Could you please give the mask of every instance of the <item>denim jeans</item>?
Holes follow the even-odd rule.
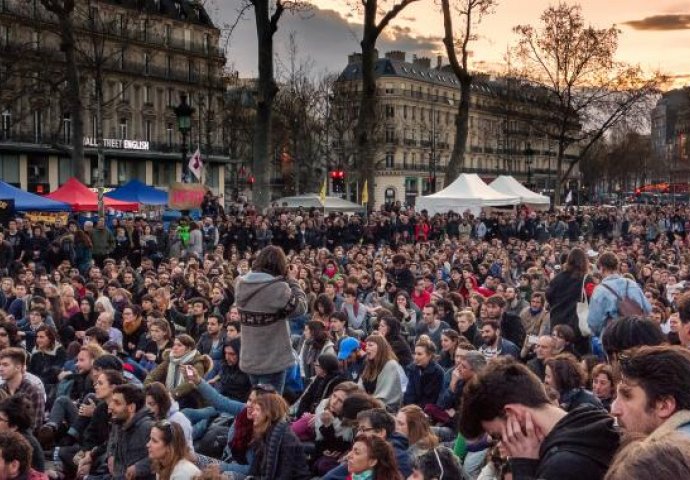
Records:
[[[68,396],[59,396],[54,402],[50,412],[48,422],[58,427],[64,422],[70,426],[74,425],[78,418],[78,411],[76,406]]]
[[[206,407],[198,409],[193,409],[189,408],[181,410],[181,411],[190,421],[192,425],[192,436],[193,440],[197,440],[203,437],[208,428],[210,419],[218,414],[217,410],[213,407]]]
[[[277,393],[282,394],[285,385],[286,375],[286,371],[284,370],[279,372],[267,374],[256,375],[250,374],[249,376],[252,387],[260,384],[270,384],[276,389]]]

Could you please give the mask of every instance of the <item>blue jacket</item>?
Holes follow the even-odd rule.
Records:
[[[403,405],[416,404],[423,408],[430,403],[435,404],[443,387],[444,379],[444,371],[433,359],[424,369],[416,365],[410,365],[407,371],[409,382],[403,398]]]
[[[618,317],[618,300],[614,294],[606,288],[600,285],[596,287],[590,301],[587,322],[594,336],[599,336],[607,324],[610,319]],[[627,297],[635,301],[648,315],[651,311],[651,306],[638,284],[617,274],[613,274],[605,278],[602,283],[611,288],[622,298]]]
[[[391,435],[388,440],[393,447],[399,472],[400,471],[404,478],[408,478],[412,473],[412,456],[409,451],[409,443],[407,438],[396,432]],[[342,464],[329,471],[326,475],[322,477],[322,480],[345,480],[348,476],[347,464]]]
[[[452,373],[454,368],[450,368],[444,375],[444,379],[442,388],[436,403],[440,408],[445,409],[457,408],[462,393],[463,385],[462,379],[456,386],[456,390],[454,393],[450,388]]]

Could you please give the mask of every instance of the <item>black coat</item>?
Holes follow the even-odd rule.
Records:
[[[254,443],[256,454],[249,469],[249,475],[256,478],[278,480],[307,480],[311,478],[304,450],[302,445],[286,422],[280,422],[268,430],[262,440]]]
[[[618,447],[620,439],[619,433],[614,426],[614,419],[603,409],[590,406],[582,406],[570,412],[558,422],[541,443],[538,460],[516,458],[510,459],[514,480],[540,479],[577,480],[581,479],[596,480],[603,479]]]
[[[583,278],[579,275],[575,275],[567,271],[563,271],[556,275],[549,285],[546,291],[546,298],[549,305],[551,330],[557,325],[565,324],[570,326],[576,333],[579,333],[577,312],[576,311],[576,303],[581,300]]]
[[[443,387],[444,375],[444,371],[435,361],[431,361],[426,368],[421,368],[416,365],[412,365],[407,369],[409,381],[403,400],[403,405],[416,404],[423,408],[430,403],[435,404]]]
[[[59,374],[66,360],[66,354],[65,349],[61,346],[59,346],[50,353],[40,351],[36,351],[32,354],[28,369],[30,373],[34,374],[40,378],[45,385],[54,385],[58,383],[57,375]]]
[[[223,361],[223,365],[219,373],[220,378],[214,385],[217,390],[223,395],[228,398],[242,402],[246,402],[251,389],[251,383],[248,375],[240,370],[238,365],[231,366]]]
[[[322,377],[315,376],[305,390],[299,401],[299,406],[296,414],[296,418],[300,418],[305,412],[314,413],[319,403],[324,399],[329,397],[337,385],[348,379],[337,372],[322,378]]]

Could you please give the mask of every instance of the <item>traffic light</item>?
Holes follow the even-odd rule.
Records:
[[[330,176],[332,180],[333,192],[337,193],[341,193],[345,191],[345,172],[342,170],[335,170],[330,172]]]

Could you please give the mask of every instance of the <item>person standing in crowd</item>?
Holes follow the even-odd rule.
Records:
[[[590,302],[587,322],[594,335],[598,335],[602,332],[609,321],[620,316],[647,315],[651,313],[651,306],[639,285],[634,281],[619,275],[619,259],[613,252],[606,252],[600,256],[597,264],[603,278],[601,284],[595,289]],[[624,307],[626,311],[620,311]]]
[[[235,287],[236,299],[240,312],[242,327],[242,348],[240,360],[240,369],[249,374],[252,385],[268,383],[274,386],[278,392],[282,392],[285,382],[287,368],[293,365],[294,359],[292,353],[288,323],[290,317],[304,314],[307,310],[306,295],[296,281],[296,271],[292,266],[289,272],[285,255],[281,249],[273,246],[268,246],[261,251],[253,264],[251,272],[239,278]]]

